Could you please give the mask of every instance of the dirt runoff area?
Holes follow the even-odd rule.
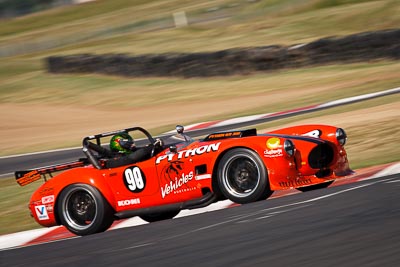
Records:
[[[133,126],[139,126],[149,129],[159,128],[160,126],[182,124],[193,122],[202,122],[201,118],[211,117],[216,114],[224,114],[227,110],[231,113],[240,112],[254,107],[254,101],[266,101],[262,99],[246,101],[242,99],[231,100],[209,101],[205,103],[193,103],[176,105],[172,104],[155,107],[147,107],[135,109],[99,109],[92,107],[58,106],[53,106],[18,104],[1,104],[0,109],[1,130],[0,134],[1,156],[76,146],[80,146],[83,137],[90,135]],[[373,107],[341,113],[340,115],[334,114],[298,121],[290,124],[319,123],[337,125],[344,128],[358,128],[373,129],[375,125],[379,125],[383,122],[399,121],[400,110],[400,103],[396,102]],[[398,122],[397,127],[399,131],[400,123]]]

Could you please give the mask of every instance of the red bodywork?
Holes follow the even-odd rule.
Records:
[[[234,148],[246,148],[257,153],[266,167],[270,190],[280,190],[308,186],[327,182],[352,173],[350,169],[345,149],[337,140],[336,132],[338,128],[324,125],[305,125],[282,129],[268,133],[245,136],[241,136],[241,131],[232,131],[213,134],[202,140],[177,143],[176,150],[172,150],[168,147],[150,159],[142,162],[113,168],[99,169],[90,164],[75,164],[80,166],[64,171],[47,181],[35,191],[31,198],[29,207],[33,216],[38,223],[44,226],[52,226],[60,224],[57,208],[60,193],[70,184],[88,184],[98,189],[120,218],[135,215],[134,211],[176,203],[185,202],[203,197],[208,192],[218,192],[217,173],[221,157],[228,151]],[[328,160],[310,156],[310,152],[319,145],[330,151]],[[292,157],[285,153],[283,145],[288,138],[295,144],[295,153]],[[324,160],[329,161],[328,165],[323,167],[318,166]],[[320,153],[319,150],[313,153]]]

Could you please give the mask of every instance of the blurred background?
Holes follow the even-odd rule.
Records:
[[[87,2],[94,1],[95,0],[26,0],[22,1],[8,0],[0,0],[0,18],[13,18],[33,13],[42,11],[48,9],[54,8],[67,5],[79,4]]]
[[[183,124],[284,110],[392,88],[399,85],[399,64],[397,59],[368,59],[363,62],[337,62],[323,65],[258,72],[249,71],[243,75],[220,76],[203,78],[163,77],[124,77],[86,73],[56,74],[48,72],[47,61],[49,57],[81,54],[102,55],[124,55],[140,57],[144,55],[164,55],[168,53],[197,53],[214,52],[223,50],[273,46],[287,47],[303,45],[327,37],[343,37],[358,33],[397,29],[400,24],[400,3],[394,0],[371,1],[363,0],[288,0],[276,1],[272,0],[164,1],[160,0],[148,1],[112,0],[94,1],[38,0],[21,1],[1,0],[0,5],[1,22],[0,35],[0,117],[2,121],[0,139],[2,148],[0,155],[8,155],[74,146],[79,146],[83,136],[104,131],[138,125],[149,128],[156,134],[173,129],[177,123]],[[378,100],[380,107],[370,101],[359,105],[366,107],[372,105],[375,109],[359,111],[362,118],[371,120],[368,132],[372,135],[377,131],[381,131],[378,143],[382,143],[381,139],[392,135],[383,128],[398,129],[398,124],[393,125],[393,119],[373,118],[385,111],[398,116],[398,95]],[[343,107],[336,110],[326,111],[327,115],[334,115],[357,108]],[[260,125],[260,129],[278,126],[288,122],[281,121],[274,124]],[[340,115],[344,127],[357,127],[351,122],[348,126]],[[369,123],[358,119],[361,128]],[[319,113],[308,116],[320,117]],[[332,121],[320,119],[328,124]],[[358,130],[353,136],[361,135]]]
[[[142,126],[155,135],[173,130],[176,124],[188,125],[192,123],[287,110],[399,87],[400,81],[400,61],[394,58],[380,58],[354,62],[342,62],[266,71],[251,71],[241,74],[207,77],[154,76],[130,77],[92,73],[49,73],[47,64],[49,57],[87,54],[96,55],[116,54],[133,56],[215,52],[228,49],[240,49],[269,46],[284,47],[300,46],[328,37],[343,37],[358,33],[400,29],[400,2],[396,0],[220,0],[213,1],[163,0],[108,0],[86,1],[48,0],[0,0],[0,136],[1,156],[80,146],[82,138],[89,135],[134,126]],[[345,128],[349,137],[347,148],[352,168],[358,168],[400,161],[399,147],[392,144],[400,143],[400,95],[393,95],[255,126],[261,132],[295,124],[310,123],[332,124]],[[15,183],[11,178],[0,180],[1,203],[10,207],[10,189]],[[21,205],[21,214],[26,215],[26,200],[22,197],[11,206]],[[17,188],[26,199],[30,196]],[[33,227],[28,224],[19,227]]]

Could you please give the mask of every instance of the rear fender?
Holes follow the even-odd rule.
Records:
[[[59,219],[56,213],[56,211],[60,193],[68,186],[72,184],[87,184],[97,188],[110,205],[115,211],[115,198],[109,186],[100,172],[91,168],[76,168],[62,173],[49,180],[34,192],[31,198],[30,205],[32,205],[30,208],[34,217],[41,225],[48,226],[59,224]],[[35,207],[45,205],[47,209],[49,220],[44,219],[40,220],[34,210]],[[51,201],[46,202],[49,198]]]

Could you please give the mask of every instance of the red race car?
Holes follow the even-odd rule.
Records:
[[[256,129],[236,130],[213,133],[200,140],[194,140],[184,133],[182,126],[177,126],[177,135],[155,140],[144,128],[136,127],[90,136],[83,139],[83,150],[86,157],[77,161],[24,171],[15,172],[17,182],[22,186],[44,177],[46,181],[32,195],[29,206],[32,215],[38,223],[44,226],[64,225],[70,231],[78,235],[89,235],[107,230],[114,220],[137,216],[149,222],[173,218],[183,209],[192,209],[206,206],[214,202],[227,198],[234,202],[243,204],[266,199],[276,190],[296,188],[301,191],[305,191],[328,187],[335,179],[352,174],[344,147],[347,137],[343,129],[325,125],[301,125],[258,135]],[[138,135],[148,143],[140,147],[135,147],[133,136],[138,139]],[[53,178],[46,180],[46,174],[63,171]]]

